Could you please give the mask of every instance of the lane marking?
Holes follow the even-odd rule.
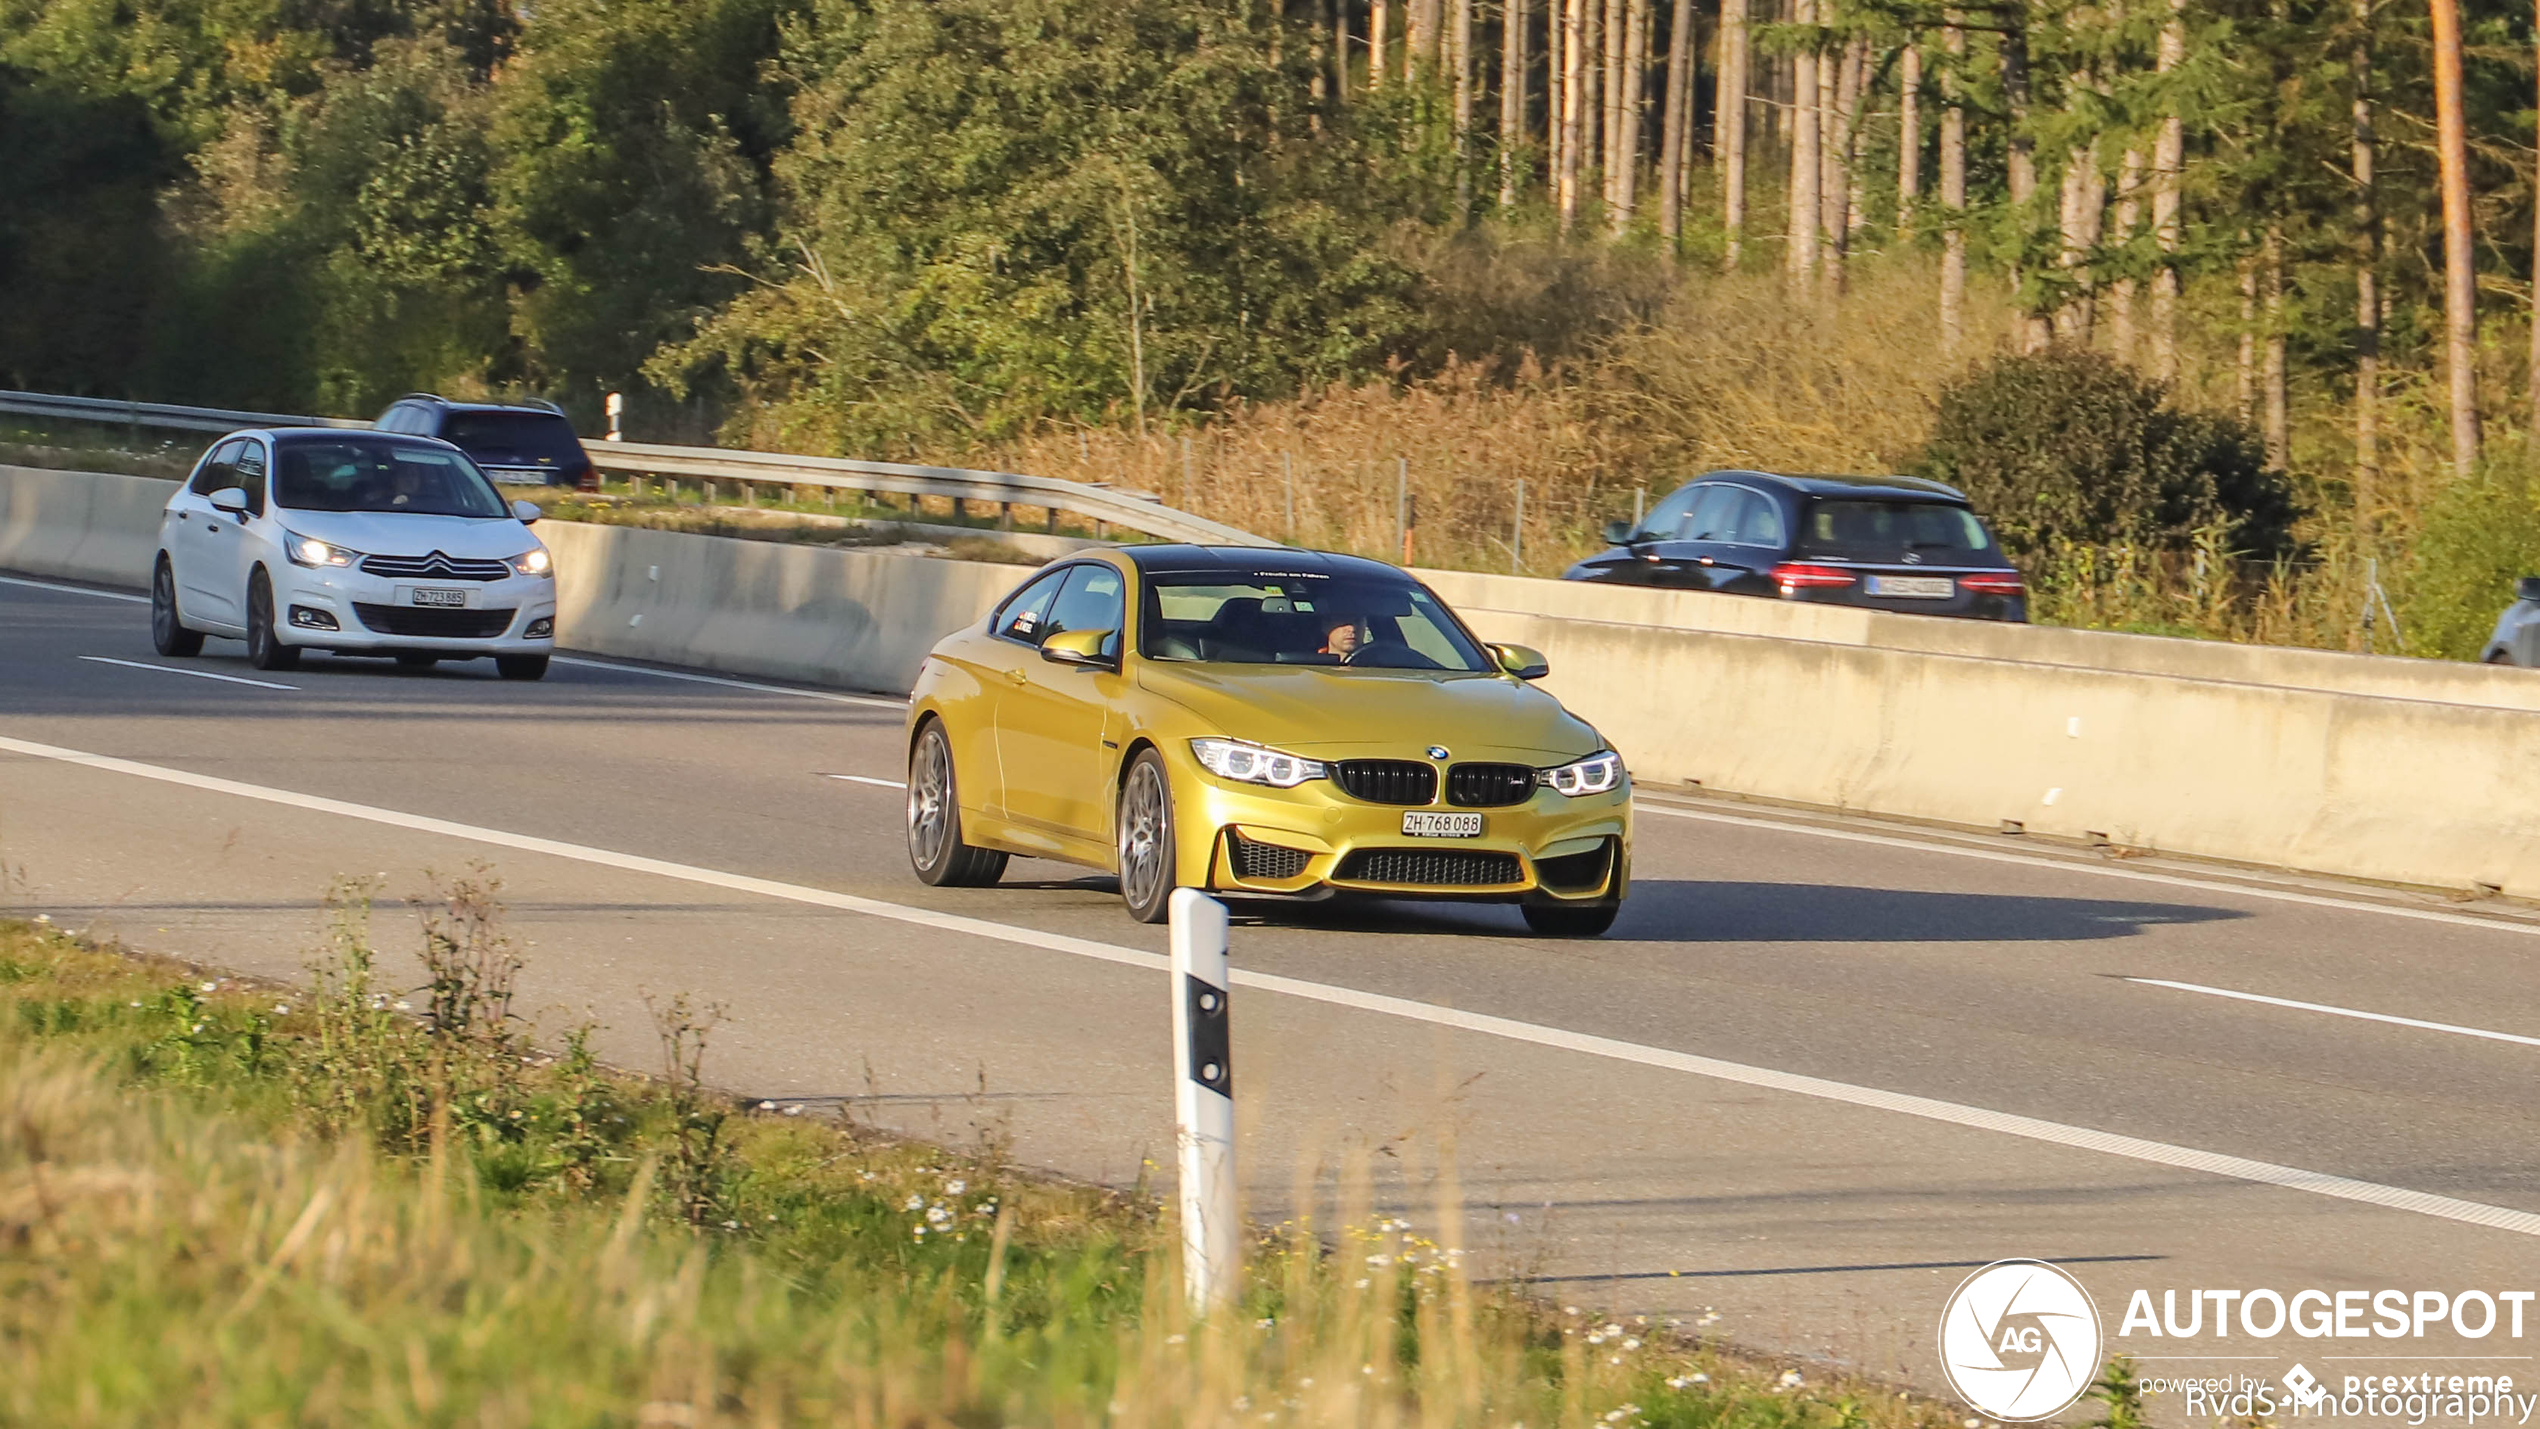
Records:
[[[830,779],[897,790],[904,790],[908,787],[904,782],[849,774],[833,774],[822,776]]]
[[[1818,837],[2000,863],[2067,871],[2107,878],[2347,911],[2364,911],[2417,920],[2529,935],[2540,935],[2540,923],[2483,917],[2216,880],[1961,846],[1950,843],[1822,827],[1805,823],[1725,814],[1636,801],[1633,806],[1637,813],[1810,835]]]
[[[2540,924],[2256,886],[2184,875],[2120,868],[2009,851],[1972,848],[1955,843],[1824,827],[1814,824],[1675,807],[1635,799],[1635,811],[1665,817],[1773,830],[1835,840],[2210,892],[2226,893],[2306,906],[2373,913],[2451,925],[2540,936]],[[763,692],[904,710],[906,701],[806,690],[557,654],[555,662]],[[0,582],[65,593],[147,603],[148,597],[0,576]]]
[[[75,656],[79,660],[141,670],[146,670],[278,690],[296,691],[302,687],[294,685],[191,669],[90,655]]]
[[[906,701],[767,684],[729,678],[560,655],[550,656],[554,663],[608,670],[653,677],[854,705],[861,705],[905,711]]]
[[[0,584],[61,593],[148,604],[150,596],[107,591],[16,577],[0,576]]]
[[[1236,984],[1290,997],[1553,1049],[1979,1130],[2172,1168],[2538,1237],[2540,1214],[1918,1096],[1754,1066],[1348,988],[1247,970],[1233,972]],[[0,751],[409,830],[874,917],[1154,972],[1169,969],[1162,954],[880,900],[358,804],[1,736]]]
[[[2119,980],[2132,983],[2412,1028],[2531,1046],[2540,1047],[2540,1037],[2536,1037],[2283,998],[2203,985],[2159,979],[2126,976]]]

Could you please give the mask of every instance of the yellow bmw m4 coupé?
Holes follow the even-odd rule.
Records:
[[[1547,673],[1542,657],[1520,646],[1484,645],[1425,587],[1396,568],[1357,557],[1283,549],[1161,546],[1089,552],[1039,571],[978,624],[943,639],[926,658],[910,702],[907,828],[913,867],[929,885],[994,884],[1013,854],[1056,859],[1116,873],[1132,916],[1161,922],[1175,887],[1263,897],[1320,898],[1337,893],[1514,903],[1539,933],[1594,937],[1612,925],[1627,890],[1631,830],[1628,774],[1595,730],[1528,682]]]

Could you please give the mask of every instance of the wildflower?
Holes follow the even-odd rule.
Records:
[[[1366,1257],[1366,1263],[1372,1266],[1380,1268],[1388,1266],[1392,1263],[1392,1257],[1381,1254]]]
[[[285,1003],[278,1003],[274,1005],[273,1012],[277,1015],[288,1015],[291,1010],[289,1004]]]
[[[1575,1317],[1581,1314],[1580,1308],[1574,1305],[1564,1307],[1564,1314]]]
[[[521,1110],[515,1109],[509,1113],[509,1118],[515,1120],[521,1119],[523,1114]]]
[[[1777,1388],[1788,1389],[1800,1387],[1804,1384],[1804,1378],[1800,1371],[1793,1369],[1784,1371],[1777,1382]]]
[[[958,1177],[947,1182],[945,1189],[948,1194],[954,1196],[961,1196],[966,1190],[966,1181]]]
[[[393,1005],[394,1009],[402,1012],[411,1010],[411,1006],[409,1002],[404,1000],[398,1000]]]
[[[1364,1289],[1368,1288],[1371,1282],[1368,1278],[1362,1277],[1354,1281],[1354,1289]]]
[[[922,1195],[912,1193],[904,1204],[903,1210],[910,1212],[916,1212],[922,1210],[925,1206],[925,1199]]]
[[[1623,1343],[1623,1347],[1627,1352],[1639,1349],[1643,1343],[1637,1338],[1626,1338]]]
[[[37,914],[33,921],[39,925],[50,925],[52,921],[48,914]]]
[[[199,1022],[195,1022],[190,1029],[191,1033],[199,1034],[203,1031],[206,1024]]]
[[[1273,1328],[1275,1324],[1275,1319],[1271,1317],[1264,1317],[1256,1321],[1256,1328],[1266,1330]]]
[[[757,1109],[761,1111],[773,1111],[777,1109],[777,1103],[772,1100],[763,1100],[758,1104]]]
[[[740,1228],[740,1223],[736,1220],[727,1220],[724,1224],[724,1228],[728,1230],[736,1230]]]
[[[216,990],[217,983],[213,981],[204,981],[200,986],[200,990],[205,993],[210,993]]]
[[[1185,1343],[1187,1338],[1184,1334],[1176,1333],[1167,1337],[1166,1343],[1169,1345]]]
[[[1721,1316],[1716,1312],[1710,1312],[1703,1315],[1695,1322],[1697,1326],[1706,1326],[1719,1320]]]
[[[952,1219],[951,1213],[943,1206],[939,1204],[928,1208],[925,1213],[928,1224],[939,1227],[944,1225]]]
[[[787,1116],[798,1116],[805,1109],[801,1103],[787,1105],[782,1113]]]
[[[141,1001],[135,1000],[130,1003],[131,1008],[139,1008],[143,1006]]]

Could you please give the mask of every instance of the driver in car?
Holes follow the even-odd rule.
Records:
[[[1318,653],[1335,657],[1345,664],[1362,646],[1361,629],[1356,616],[1336,615],[1326,617],[1327,629],[1325,643]]]

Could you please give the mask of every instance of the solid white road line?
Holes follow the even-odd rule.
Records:
[[[907,786],[904,782],[849,774],[828,774],[823,776],[835,780],[897,790],[905,790]]]
[[[2108,878],[2346,911],[2359,911],[2495,931],[2540,935],[2540,923],[2475,916],[2179,875],[1969,847],[1948,842],[1828,828],[1813,824],[1674,807],[1635,799],[1635,813],[1757,828],[1992,862],[2072,872]]]
[[[2128,976],[2121,980],[2133,983],[2324,1014],[2530,1046],[2540,1046],[2540,1038],[2466,1026],[2429,1021],[2176,981]]]
[[[1997,1133],[2137,1161],[2540,1237],[2538,1214],[1933,1099],[1716,1059],[1316,982],[1238,969],[1232,979],[1239,985],[1306,1000],[1518,1042]],[[1151,971],[1167,971],[1167,958],[1141,950],[846,894],[341,801],[1,736],[0,751],[399,828],[849,912]]]
[[[0,585],[16,586],[58,593],[87,596],[122,601],[148,603],[150,596],[107,591],[22,578],[0,576]]]
[[[159,672],[278,690],[299,690],[299,686],[250,678],[227,675],[214,672],[90,655],[82,655],[74,658],[84,661]]]
[[[554,654],[553,663],[609,670],[653,677],[848,704],[902,710],[906,708],[906,701],[766,684],[721,677]]]

